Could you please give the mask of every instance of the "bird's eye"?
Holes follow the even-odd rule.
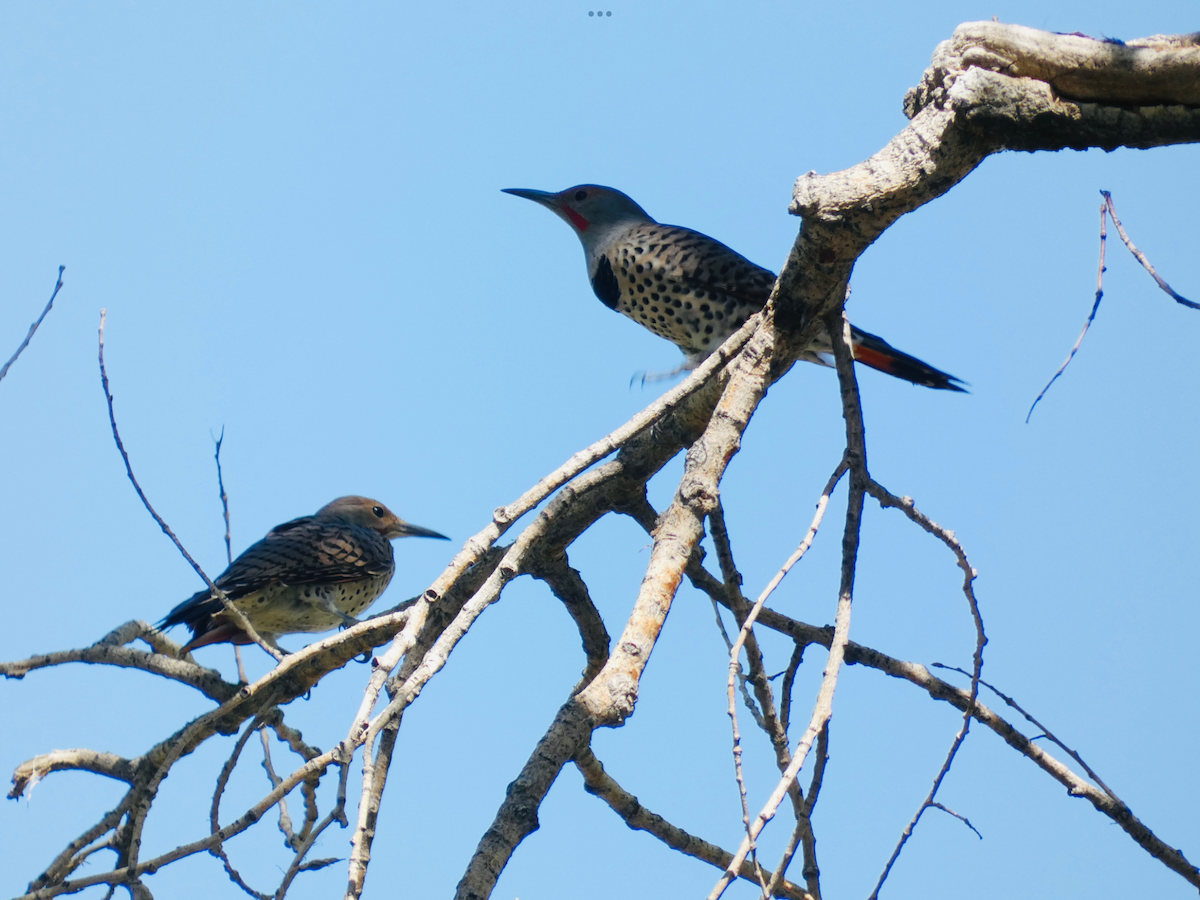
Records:
[[[373,514],[377,517],[382,519],[385,515],[384,507],[378,506],[373,506],[372,509]]]
[[[580,190],[575,193],[574,198],[577,202],[585,200],[587,197],[587,192],[584,190]]]

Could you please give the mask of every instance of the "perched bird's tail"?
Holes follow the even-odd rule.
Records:
[[[218,642],[228,642],[236,644],[247,644],[252,642],[248,635],[232,623],[221,623],[214,626],[212,622],[213,617],[223,609],[222,604],[206,589],[197,593],[171,610],[156,626],[160,630],[177,625],[185,625],[191,630],[192,638],[180,651],[181,657],[199,647]]]
[[[852,326],[851,332],[852,350],[855,359],[865,365],[885,373],[930,388],[966,392],[961,380],[893,347],[882,338]]]
[[[198,627],[208,622],[214,614],[221,611],[223,607],[219,601],[212,597],[210,590],[206,589],[198,592],[172,609],[156,626],[160,630],[177,625],[185,625],[195,633]]]

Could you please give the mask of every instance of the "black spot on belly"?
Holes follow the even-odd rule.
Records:
[[[604,305],[611,309],[615,309],[621,294],[620,286],[614,274],[607,256],[602,255],[599,260],[595,274],[592,279],[592,286],[595,293]]]

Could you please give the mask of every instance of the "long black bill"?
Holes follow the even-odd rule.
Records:
[[[408,537],[413,536],[444,540],[451,540],[448,537],[433,530],[405,522],[399,531],[398,537]]]

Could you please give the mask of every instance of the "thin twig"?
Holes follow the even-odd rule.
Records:
[[[736,711],[733,705],[733,693],[735,677],[740,673],[739,659],[742,647],[753,637],[752,629],[768,598],[789,571],[803,556],[811,545],[820,526],[833,489],[844,474],[848,465],[844,456],[827,483],[817,503],[816,512],[807,532],[798,547],[764,589],[743,621],[737,637],[730,647],[730,672],[727,682],[730,705],[728,712],[732,720],[735,734],[735,751],[740,757],[740,748],[737,743]],[[729,592],[729,575],[726,574],[725,584],[727,596]],[[724,534],[723,521],[720,527]]]
[[[739,663],[736,667],[736,672],[739,688],[743,698],[743,702],[757,725],[765,730],[766,724],[763,716],[749,691],[747,684],[747,678]],[[710,597],[716,625],[726,647],[727,655],[731,655],[733,651],[733,642],[728,633],[720,612],[720,606],[715,598]]]
[[[229,757],[223,766],[218,776],[210,808],[210,825],[212,834],[220,832],[219,817],[220,801],[228,781],[249,738],[256,731],[262,731],[262,717],[256,717],[247,726],[237,741]],[[270,896],[256,890],[247,884],[238,871],[234,868],[220,841],[209,847],[209,853],[219,859],[229,879],[246,893],[258,900],[270,900]]]
[[[1046,751],[981,702],[972,699],[968,692],[932,675],[924,665],[900,660],[866,646],[850,642],[845,647],[846,664],[866,666],[911,683],[925,691],[935,700],[946,702],[963,712],[974,705],[973,718],[994,732],[1011,747],[1064,787],[1070,796],[1082,798],[1124,830],[1134,842],[1151,856],[1196,887],[1200,887],[1200,869],[1193,865],[1182,852],[1163,841],[1123,803],[1114,799]],[[832,649],[835,630],[829,626],[817,627],[766,608],[760,618],[763,625],[805,645],[813,644]],[[698,588],[726,603],[721,582],[700,566],[692,563],[686,572]]]
[[[820,873],[816,858],[816,837],[811,825],[812,813],[821,788],[828,758],[829,724],[828,719],[818,735],[816,748],[814,752],[814,769],[808,793],[780,863],[767,887],[766,898],[773,897],[794,855],[797,845],[803,845],[805,863],[803,873],[809,891],[815,900],[821,900]]]
[[[983,836],[966,817],[950,809],[939,802],[933,802],[929,806],[940,810],[957,819],[962,822],[982,840]]]
[[[937,793],[968,733],[981,681],[983,654],[987,639],[977,599],[974,594],[973,583],[979,574],[971,565],[963,547],[954,534],[940,525],[918,510],[911,497],[897,497],[869,476],[866,490],[885,508],[897,508],[904,512],[907,517],[928,533],[938,538],[955,554],[957,564],[964,573],[963,590],[976,632],[976,639],[968,704],[963,711],[962,725],[956,735],[927,796],[904,830],[869,899],[875,900],[887,877],[926,809],[934,807]]]
[[[796,549],[785,562],[760,595],[747,619],[747,624],[743,626],[743,631],[750,627],[758,616],[758,612],[791,569],[800,561],[811,546],[822,521],[828,503],[834,489],[849,467],[848,459],[844,456],[830,477],[816,505],[816,512],[808,530]]]
[[[295,857],[286,871],[272,900],[282,900],[295,877],[300,871],[312,871],[340,861],[340,859],[332,858],[303,862],[304,858],[321,834],[330,824],[337,822],[346,828],[347,822],[344,810],[349,766],[342,763],[337,800],[333,808],[322,821],[313,828],[297,845]]]
[[[605,770],[590,748],[585,748],[573,760],[584,779],[584,789],[589,793],[604,800],[609,806],[631,829],[645,831],[675,850],[719,868],[725,868],[732,858],[732,854],[679,828],[645,807],[637,797],[627,792]],[[816,900],[800,887],[781,878],[774,895],[799,900]],[[751,882],[757,881],[757,874],[747,862],[739,870],[738,877]],[[763,872],[773,880],[778,873]]]
[[[62,851],[40,876],[29,884],[30,891],[39,890],[52,882],[61,881],[67,878],[84,860],[78,855],[94,841],[101,838],[108,831],[116,829],[121,819],[128,813],[136,790],[130,789],[115,808],[111,810],[94,825],[73,841]],[[116,834],[108,836],[110,841]]]
[[[737,642],[729,645],[730,675],[740,674],[740,649],[744,646],[752,683],[762,710],[756,721],[771,741],[780,774],[785,773],[791,764],[791,754],[786,728],[778,716],[760,648],[750,620],[753,609],[741,592],[742,578],[736,567],[722,506],[719,497],[709,518],[725,589],[740,627]],[[805,812],[805,799],[798,782],[793,781],[788,788],[796,820],[794,833],[805,849],[805,870],[816,872],[815,841]],[[731,679],[727,684],[729,704],[728,713],[733,724],[735,767],[745,807],[744,787],[742,783],[741,752],[733,693],[733,684]],[[818,501],[818,511],[805,539],[810,545],[823,515],[823,505]],[[820,900],[819,882],[815,878],[809,880],[808,891]],[[781,878],[792,855],[789,851],[782,867],[776,869],[777,876]],[[748,810],[744,808],[743,819],[748,829],[749,825]],[[772,893],[769,885],[763,884],[764,897]],[[752,860],[757,870],[761,868],[755,855]],[[744,678],[741,690],[746,693]]]
[[[608,661],[611,641],[602,618],[590,596],[587,586],[579,572],[572,567],[564,549],[561,553],[531,554],[524,565],[526,573],[544,582],[561,602],[577,626],[586,658],[585,667],[573,693],[585,688]]]
[[[285,839],[285,844],[289,849],[296,850],[297,843],[287,806],[287,798],[283,797],[278,804],[279,812],[278,827]],[[282,780],[275,771],[270,753],[270,739],[266,729],[262,727],[259,732],[263,749],[263,757],[262,766],[273,789],[279,786]]]
[[[78,662],[140,669],[190,686],[219,703],[223,703],[237,692],[238,686],[223,680],[219,672],[176,657],[180,646],[147,623],[139,620],[133,620],[122,625],[93,645],[80,649],[45,654],[14,662],[0,662],[0,674],[8,678],[21,679],[31,671],[64,664]],[[152,644],[155,652],[148,652],[123,645],[138,638]]]
[[[230,516],[228,498],[223,482],[223,477],[220,457],[224,436],[224,425],[219,436],[214,439],[215,447],[215,452],[214,456],[217,470],[219,492],[222,505],[225,529],[224,538],[227,551],[227,563],[232,565]]]
[[[1158,273],[1142,251],[1135,246],[1124,229],[1115,211],[1110,192],[1102,190],[1100,192],[1104,200],[1100,208],[1100,252],[1096,294],[1092,310],[1067,358],[1039,394],[1031,406],[1025,421],[1028,423],[1035,407],[1072,360],[1079,348],[1095,317],[1103,295],[1103,276],[1105,271],[1106,223],[1106,215],[1110,216],[1122,240],[1131,253],[1148,272],[1160,288],[1178,303],[1192,309],[1200,309],[1200,304],[1189,300],[1176,292]]]
[[[35,332],[51,309],[56,296],[63,285],[62,276],[66,266],[60,265],[56,284],[49,300],[41,314],[31,326],[26,336],[12,356],[0,370],[0,380],[6,375],[9,369],[28,345]]]
[[[102,308],[98,336],[98,357],[103,389],[106,401],[113,436],[124,463],[128,477],[145,507],[163,531],[206,584],[211,592],[223,605],[225,611],[250,638],[278,661],[283,660],[283,654],[266,644],[248,620],[213,582],[188,552],[167,524],[151,505],[135,476],[118,430],[104,359],[104,334],[106,310]]]
[[[1047,739],[1061,748],[1079,764],[1091,779],[1115,801],[1119,803],[1123,802],[1105,783],[1098,775],[1083,759],[1080,754],[1066,745],[1045,726],[1025,710],[1011,697],[1004,693],[988,682],[981,679],[980,684],[987,688],[1000,698],[1009,706],[1017,711],[1028,721],[1039,729]],[[931,667],[955,671],[967,676],[971,674],[957,667],[947,666],[940,663],[934,662]]]
[[[1200,309],[1200,304],[1184,298],[1175,291],[1162,279],[1143,253],[1132,243],[1124,229],[1117,215],[1109,192],[1101,190],[1101,194],[1104,198],[1107,209],[1120,236],[1125,245],[1151,276],[1162,290],[1174,299],[1177,303],[1193,309]]]
[[[846,460],[851,476],[843,540],[842,568],[834,632],[822,681],[809,723],[797,746],[790,765],[752,824],[749,834],[708,896],[708,900],[718,900],[735,876],[749,849],[749,840],[756,838],[774,816],[803,764],[817,736],[832,714],[832,702],[848,642],[854,585],[867,471],[865,436],[860,400],[849,345],[849,323],[840,309],[826,316],[827,329],[831,335],[841,391],[847,436]]]
[[[1064,361],[1035,399],[1028,412],[1025,422],[1028,423],[1034,409],[1053,384],[1065,370],[1077,352],[1096,315],[1103,296],[1103,277],[1106,270],[1105,262],[1106,250],[1106,207],[1103,203],[1100,208],[1100,246],[1096,293],[1092,309],[1075,343]]]
[[[732,736],[732,752],[735,769],[735,778],[738,789],[742,812],[742,822],[749,848],[749,861],[766,897],[769,897],[767,880],[757,859],[757,851],[754,836],[751,832],[751,824],[742,761],[742,749],[736,711],[736,674],[740,667],[736,652],[731,650],[730,674],[728,680],[728,714],[731,720]]]
[[[780,709],[780,718],[782,727],[786,735],[790,724],[790,708],[795,678],[803,659],[804,650],[806,645],[798,640],[795,645],[787,668],[783,674],[784,678],[781,692]]]

